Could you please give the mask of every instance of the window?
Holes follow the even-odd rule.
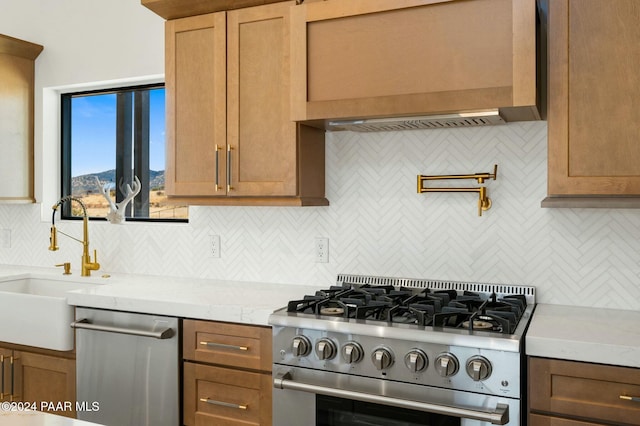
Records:
[[[148,85],[136,87],[63,94],[61,99],[62,139],[62,196],[72,195],[83,201],[91,218],[106,218],[109,211],[109,203],[102,192],[103,188],[115,204],[125,200],[127,187],[135,188],[136,176],[140,183],[140,191],[127,206],[124,215],[127,220],[156,221],[187,221],[189,207],[169,204],[164,191],[165,145],[164,140],[165,116],[165,91],[163,85]],[[62,210],[62,217],[67,219],[81,217],[81,209],[75,203],[65,203]]]

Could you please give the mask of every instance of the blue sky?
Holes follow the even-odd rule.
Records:
[[[73,147],[72,170],[72,177],[88,174],[101,172],[115,168],[116,99],[116,94],[103,94],[72,98],[72,141]],[[165,148],[165,94],[164,89],[152,89],[150,95],[150,170],[164,170]]]

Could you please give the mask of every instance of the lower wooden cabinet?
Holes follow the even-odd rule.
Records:
[[[183,368],[184,426],[246,426],[253,425],[270,426],[272,421],[271,328],[267,327],[184,319],[183,324]]]
[[[251,372],[200,364],[189,362],[184,362],[184,425],[271,425],[271,374]]]
[[[35,404],[39,411],[49,411],[55,414],[76,418],[75,405],[76,394],[75,387],[75,358],[73,353],[56,354],[54,351],[40,350],[36,348],[26,350],[7,347],[0,347],[0,364],[2,371],[2,382],[0,388],[2,401],[19,402]]]
[[[529,426],[570,426],[599,424],[640,425],[640,402],[626,399],[620,397],[640,397],[640,369],[597,364],[532,357],[529,361]]]

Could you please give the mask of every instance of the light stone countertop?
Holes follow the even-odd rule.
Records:
[[[526,335],[526,355],[533,356],[632,367],[640,367],[640,312],[636,311],[543,304],[538,304]]]
[[[268,325],[268,317],[273,311],[286,306],[288,301],[302,298],[306,294],[313,294],[316,290],[327,287],[334,283],[320,283],[316,286],[186,278],[109,273],[105,271],[97,271],[90,277],[81,277],[78,271],[68,276],[62,275],[61,268],[46,268],[0,265],[0,278],[11,276],[29,276],[37,278],[48,278],[87,284],[86,288],[66,292],[67,300],[70,305],[198,319],[232,322],[256,325]],[[105,279],[102,275],[111,275]]]
[[[11,276],[24,277],[48,278],[87,284],[86,288],[66,292],[67,300],[70,305],[198,319],[232,322],[256,325],[268,325],[268,317],[274,310],[284,307],[288,301],[298,299],[333,283],[320,283],[316,286],[152,276],[115,273],[106,278],[101,277],[109,272],[103,271],[94,272],[92,277],[81,277],[78,271],[69,276],[62,276],[61,269],[0,265],[0,278]],[[636,311],[543,304],[538,304],[526,335],[526,355],[634,367],[640,367],[640,312]]]
[[[0,410],[0,425],[21,426],[95,426],[99,424],[90,422],[73,419],[61,416],[38,411],[6,411]]]

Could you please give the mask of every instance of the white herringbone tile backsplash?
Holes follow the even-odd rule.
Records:
[[[116,272],[326,285],[343,273],[535,285],[539,302],[640,310],[640,210],[579,209],[542,209],[539,202],[546,196],[546,122],[526,122],[493,127],[366,134],[347,132],[327,133],[326,185],[330,207],[288,208],[266,207],[192,207],[189,225],[143,224],[112,225],[98,222],[91,224],[92,245],[98,249],[104,271]],[[11,248],[0,248],[0,263],[44,266],[79,257],[81,248],[71,241],[61,241],[61,252],[47,251],[49,223],[40,222],[40,205],[0,205],[0,229],[11,229]],[[452,174],[490,171],[498,163],[498,180],[485,183],[494,206],[481,217],[477,216],[477,194],[416,193],[416,174]],[[330,263],[314,263],[314,238],[329,237]],[[221,236],[221,259],[208,257],[208,237],[212,234]],[[80,224],[63,223],[69,232],[81,233]],[[471,180],[454,182],[466,186],[478,186]],[[429,185],[452,185],[444,180]]]

